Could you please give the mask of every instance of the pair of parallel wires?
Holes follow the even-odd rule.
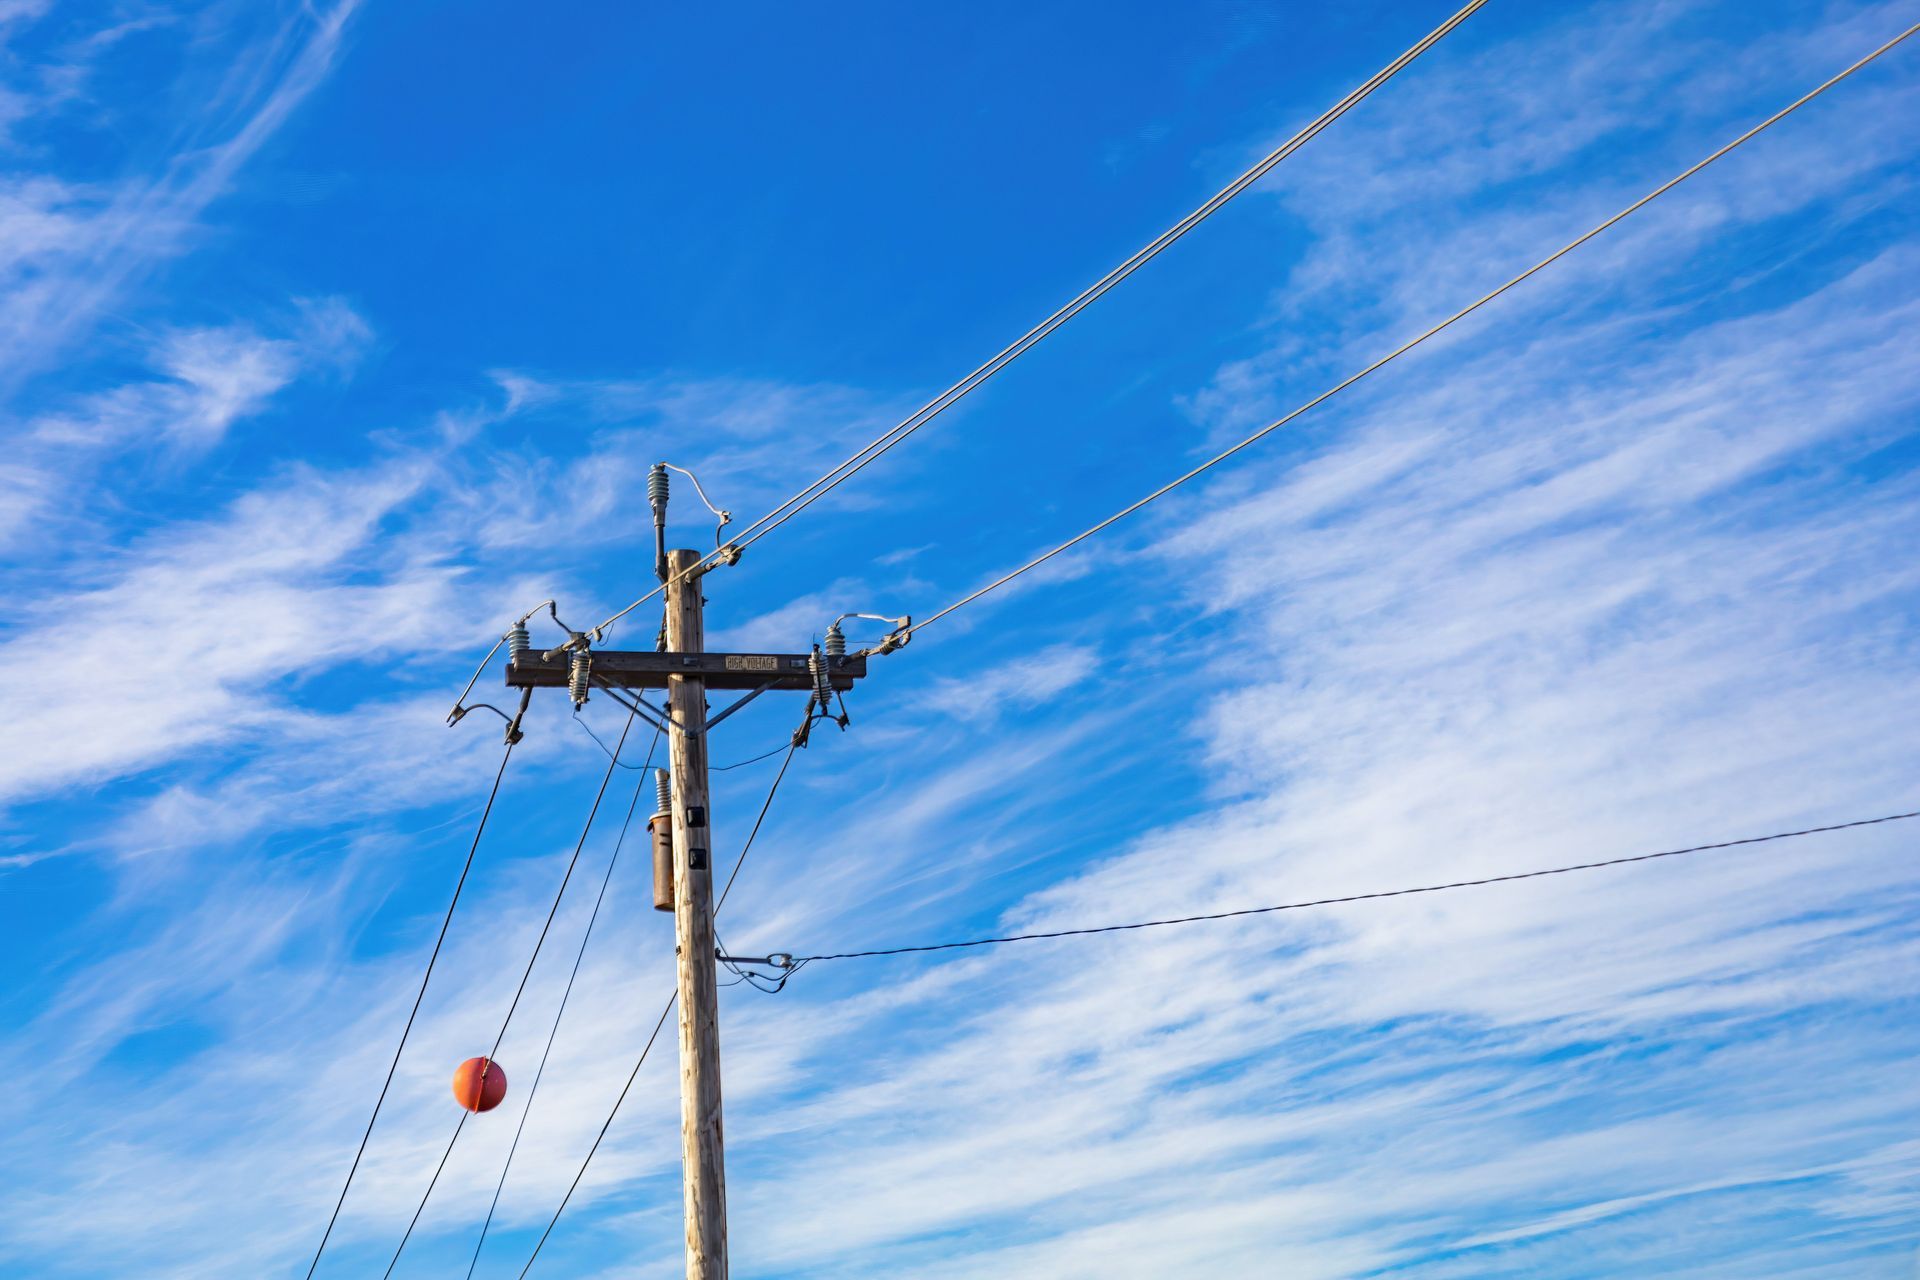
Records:
[[[1472,0],[1215,194],[1027,332],[930,401],[740,531],[732,540],[687,568],[684,576],[694,576],[717,562],[737,558],[738,553],[781,526],[898,445],[1028,351],[1181,238],[1341,118],[1484,7],[1488,0]],[[664,582],[604,621],[589,634],[597,636],[667,588]]]

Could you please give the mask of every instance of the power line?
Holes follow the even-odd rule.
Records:
[[[630,1090],[677,998],[677,994],[670,996],[614,1104],[563,1198],[518,1276],[524,1280],[570,1201]],[[716,915],[725,902],[756,839],[795,752],[803,741],[797,732],[787,747],[787,752],[714,907]]]
[[[733,980],[719,985],[730,988],[745,983],[763,994],[778,994],[806,963],[784,956],[773,956],[761,958],[734,957],[715,931],[719,963],[735,976]],[[770,966],[774,971],[773,975],[759,971],[761,966]]]
[[[717,900],[714,908],[716,915],[725,902],[756,839],[796,751],[803,740],[797,735],[788,745],[786,754],[775,776],[747,837]]]
[[[311,1280],[322,1257],[390,1087],[435,966],[501,784],[505,769],[512,756],[515,742],[509,739],[479,820],[466,858],[444,916],[417,993],[375,1105],[320,1243],[306,1273],[307,1280]]]
[[[1026,333],[901,422],[880,435],[744,529],[728,544],[703,558],[688,571],[695,574],[729,553],[734,555],[784,523],[894,447],[1081,312],[1327,128],[1451,32],[1485,4],[1487,0],[1471,0],[1450,17],[1221,190]],[[600,633],[664,589],[664,583],[603,622],[592,634]]]
[[[764,528],[749,527],[746,538],[735,540],[743,548],[772,530],[879,457],[1080,312],[1180,238],[1331,125],[1482,7],[1486,0],[1473,0],[1216,194],[953,387],[841,465],[845,472],[824,485],[819,481],[775,510],[778,518],[763,518]]]
[[[455,1129],[438,1162],[425,1192],[418,1203],[401,1241],[383,1273],[383,1280],[389,1280],[411,1236],[446,1165],[471,1113],[463,1109]]]
[[[609,757],[609,764],[597,791],[571,857],[506,1014],[481,1073],[480,1086],[484,1090],[486,1073],[495,1067],[499,1050],[558,911],[619,760],[618,755],[638,714],[631,711],[619,739]],[[470,1114],[465,1108],[442,1156],[382,1277],[391,1276],[432,1194]]]
[[[1814,99],[1920,31],[1920,23],[1910,27],[1842,71],[1587,232],[1454,314],[1282,417],[1080,533],[897,633],[896,638],[902,641],[1129,516],[1289,423],[1440,333],[1618,223]]]
[[[518,1124],[467,1272],[468,1280],[473,1276],[529,1116],[589,941],[641,796],[647,784],[646,770],[656,754],[662,732],[657,728],[648,754],[600,887],[557,1010]]]
[[[677,992],[670,996],[614,1105],[557,1209],[519,1275],[520,1280],[524,1280],[580,1182],[617,1114],[677,1000]]]
[[[1597,861],[1432,885],[1369,892],[1274,905],[1128,923],[979,938],[961,941],[808,956],[794,956],[793,965],[822,961],[893,956],[982,947],[1017,942],[1075,937],[1162,927],[1484,886],[1672,858],[1701,852],[1771,842],[1918,818],[1919,810],[1835,824]]]
[[[723,766],[709,766],[709,772],[720,772],[729,771],[762,762],[778,754],[787,747],[778,746],[763,753]]]
[[[649,751],[648,764],[636,766],[619,762],[616,752],[612,752],[580,715],[577,707],[571,715],[572,721],[588,735],[603,753],[618,763],[620,768],[632,771],[636,770],[643,771],[651,764],[652,750]],[[656,729],[656,747],[658,734]]]

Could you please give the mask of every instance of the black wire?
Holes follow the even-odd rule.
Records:
[[[1460,889],[1625,865],[1709,851],[1826,833],[1920,817],[1920,810],[1830,825],[1578,864],[1449,883],[1372,892],[1222,912],[1121,924],[992,937],[954,942],[801,957],[795,957],[796,965],[817,961],[890,956],[1143,929]]]
[[[1920,810],[1874,818],[1601,861],[1445,884],[1363,894],[1201,915],[1116,925],[978,939],[959,942],[793,958],[792,972],[814,961],[898,955],[1149,928],[1470,887],[1608,867],[1862,827],[1920,817]],[[625,1098],[674,1002],[671,997],[627,1082],[577,1174],[519,1277],[524,1279],[566,1207]],[[753,839],[751,835],[727,882],[730,887]],[[760,814],[762,820],[781,779],[777,776]]]
[[[766,797],[730,873],[714,908],[716,915],[725,902],[768,813],[769,809],[791,762],[795,751],[803,741],[797,735],[787,746],[786,755],[770,787]]]
[[[498,1052],[557,913],[618,761],[618,751],[623,745],[637,713],[630,713],[590,809],[564,875],[491,1050],[481,1071],[479,1086],[483,1092],[487,1073],[496,1065]],[[470,1113],[464,1110],[437,1168],[384,1274],[390,1276],[411,1236]]]
[[[445,914],[418,991],[388,1072],[321,1241],[306,1273],[307,1280],[311,1280],[321,1259],[381,1110],[428,985],[500,786],[505,769],[513,753],[514,743],[509,742],[504,750],[501,762],[476,828],[471,845]]]
[[[669,998],[628,1079],[563,1199],[539,1240],[532,1254],[519,1274],[520,1280],[525,1278],[579,1184],[601,1142],[604,1138],[656,1040],[665,1021],[677,1001],[677,991]]]
[[[759,755],[724,766],[710,766],[710,772],[719,772],[728,771],[761,762],[779,753],[784,747],[778,746]]]
[[[521,1280],[528,1274],[589,1166],[656,1040],[660,1030],[677,999],[677,991],[669,999],[606,1120],[589,1150],[567,1191],[519,1275]],[[714,908],[716,914],[723,905],[760,830],[795,752],[802,743],[801,735],[796,733],[787,746],[787,753],[738,856]]]
[[[734,981],[718,985],[729,987],[745,983],[766,994],[776,994],[783,990],[787,982],[802,966],[798,964],[774,965],[779,977],[762,973],[727,955],[727,947],[716,931],[717,962],[735,976]]]
[[[429,1198],[450,1157],[470,1113],[464,1109],[450,1141],[445,1148],[427,1188],[416,1208],[401,1242],[383,1274],[383,1280],[390,1277],[427,1204]],[[484,1082],[484,1070],[482,1076]]]
[[[650,747],[648,763],[636,766],[619,762],[617,754],[607,748],[602,740],[580,716],[577,707],[572,715],[572,721],[582,728],[601,750],[618,764],[620,768],[628,770],[644,770],[650,763],[653,751]],[[656,729],[655,747],[657,747],[657,736],[659,731]],[[631,716],[633,710],[629,707]]]
[[[839,724],[843,731],[847,727],[843,704],[842,716],[837,718],[822,712],[815,712],[810,702],[808,712],[800,727],[786,745],[776,747],[752,757],[724,766],[710,766],[709,772],[723,772],[760,763],[785,750],[791,751],[792,746],[807,746],[811,724],[817,720],[829,720]]]
[[[559,1005],[518,1125],[484,1222],[467,1274],[469,1280],[473,1275],[533,1104],[554,1042],[600,910],[641,795],[647,785],[644,775],[636,785],[635,793],[610,859]],[[650,765],[659,745],[661,732],[657,727],[643,770]]]
[[[729,988],[745,984],[764,994],[779,994],[790,979],[803,965],[797,962],[776,978],[728,963],[726,968],[737,975],[730,981],[716,984],[720,987]]]

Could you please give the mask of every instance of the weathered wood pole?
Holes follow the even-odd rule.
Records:
[[[728,1272],[721,1080],[712,891],[711,823],[708,812],[708,760],[703,726],[707,715],[704,680],[697,676],[669,676],[673,860],[673,898],[677,952],[679,1054],[681,1084],[685,1229],[688,1280],[726,1280]],[[666,598],[667,651],[681,655],[705,651],[700,553],[682,549],[669,553]]]

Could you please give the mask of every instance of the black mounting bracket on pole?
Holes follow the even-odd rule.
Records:
[[[785,953],[773,953],[764,957],[742,957],[725,955],[716,949],[716,959],[722,963],[765,966],[777,969],[787,969],[793,967],[793,955]]]

